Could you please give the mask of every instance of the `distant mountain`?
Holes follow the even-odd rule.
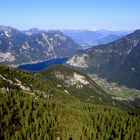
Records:
[[[97,41],[98,44],[105,44],[116,40],[122,37],[122,35],[110,34],[102,38]]]
[[[129,34],[132,31],[117,31],[101,30],[97,30],[93,31],[87,30],[62,30],[62,31],[65,35],[70,37],[79,44],[83,47],[83,49],[91,48],[91,47],[102,44],[108,43],[116,40],[120,38],[125,35]]]
[[[75,55],[67,61],[67,64],[86,71],[92,73],[96,73],[108,79],[109,80],[118,82],[119,84],[126,85],[130,87],[136,88],[140,89],[140,30],[138,30],[118,40],[111,43],[105,44],[107,45],[102,45],[94,47],[95,48],[88,49]]]
[[[94,30],[94,32],[102,34],[104,37],[109,35],[112,34],[119,36],[122,35],[123,36],[132,32],[133,31],[120,30],[117,31],[113,30],[115,31],[109,30],[101,29],[99,30]]]
[[[72,54],[80,49],[80,46],[76,43],[70,38],[65,36],[64,34],[59,31],[59,32],[50,31],[46,32],[47,31],[41,31],[37,29],[32,29],[26,32],[21,32],[11,27],[5,26],[0,26],[0,62],[2,63],[18,65],[17,64],[27,63],[31,63],[37,61],[41,61],[52,58],[63,57],[71,56]]]
[[[32,35],[33,35],[43,32],[37,28],[32,28],[26,31],[23,31],[21,32],[29,36]]]

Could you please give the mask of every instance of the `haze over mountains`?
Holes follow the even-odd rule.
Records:
[[[77,43],[81,46],[82,46],[82,49],[85,49],[90,48],[97,45],[104,44],[114,41],[134,31],[113,31],[102,29],[100,30],[45,30],[47,31],[54,32],[58,32],[60,31],[65,35],[71,38]],[[44,30],[40,30],[36,28],[33,28],[22,32],[26,34],[26,35],[30,35],[37,34],[43,32],[44,32]]]
[[[83,47],[83,49],[87,49],[92,47],[95,46],[102,44],[105,44],[116,40],[132,32],[133,31],[113,31],[105,30],[101,29],[103,30],[62,30],[63,33],[68,36],[72,38],[72,39]]]

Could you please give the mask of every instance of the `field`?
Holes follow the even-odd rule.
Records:
[[[125,86],[121,86],[114,82],[110,83],[105,79],[102,78],[95,74],[90,75],[90,77],[98,84],[109,94],[115,97],[119,97],[117,98],[124,100],[122,99],[127,100],[132,99],[138,97],[140,97],[140,90],[135,89],[131,89]]]

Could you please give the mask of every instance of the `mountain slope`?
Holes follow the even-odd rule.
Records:
[[[117,105],[114,105],[111,103],[112,99],[93,81],[86,75],[82,73],[64,66],[55,66],[47,70],[37,73],[30,72],[24,71],[2,65],[0,65],[0,139],[6,140],[17,139],[42,139],[53,140],[57,139],[68,140],[79,139],[83,140],[88,139],[98,139],[96,140],[105,139],[105,140],[112,139],[125,139],[129,138],[139,140],[140,134],[139,136],[140,126],[139,127],[140,120],[140,116],[131,111],[130,112],[131,108],[127,111],[120,110]],[[92,98],[88,99],[92,94]]]
[[[118,107],[122,107],[126,109],[131,106],[130,105],[130,104],[118,101],[109,95],[96,83],[89,77],[87,75],[80,72],[64,66],[59,65],[57,66],[53,66],[47,69],[40,72],[32,72],[24,71],[17,69],[0,65],[0,90],[3,91],[14,91],[12,90],[22,91],[30,95],[34,95],[36,97],[45,97],[57,99],[76,98],[81,101],[85,102],[98,104],[109,105]]]
[[[54,82],[52,83],[57,83],[57,86],[65,88],[68,93],[73,96],[77,97],[82,100],[88,102],[86,101],[91,102],[105,104],[113,104],[115,101],[102,90],[99,85],[98,85],[85,74],[84,74],[80,72],[64,66],[60,65],[56,66],[53,66],[49,68],[48,69],[41,72],[43,75],[44,76],[52,81]]]
[[[24,71],[1,65],[0,66],[0,89],[6,91],[6,90],[10,91],[15,89],[23,91],[36,96],[45,97],[52,97],[57,98],[62,97],[60,98],[65,98],[65,96],[73,97],[77,97],[78,99],[83,100],[87,102],[90,101],[95,103],[106,104],[112,104],[113,106],[113,99],[109,96],[101,89],[99,85],[98,85],[86,75],[72,69],[68,68],[64,66],[54,66],[46,70],[37,73],[33,72]]]
[[[93,140],[94,139],[98,140],[102,139],[106,140],[111,139],[126,139],[130,138],[132,139],[139,140],[140,136],[139,132],[140,130],[140,116],[130,112],[128,113],[120,110],[111,106],[105,106],[83,103],[77,100],[59,100],[44,98],[34,98],[33,96],[20,92],[10,92],[5,92],[7,93],[0,92],[0,139],[6,140],[17,139],[30,139],[34,140],[39,139],[54,140],[58,139],[67,140],[79,139],[84,140],[89,139]]]
[[[0,91],[11,91],[15,90],[24,92],[27,94],[32,95],[35,97],[43,97],[54,98],[65,97],[66,93],[65,93],[64,89],[60,89],[56,87],[54,83],[48,79],[44,78],[41,74],[32,72],[24,71],[17,69],[9,67],[2,65],[0,65]]]
[[[59,32],[44,32],[46,31],[39,32],[34,29],[30,30],[36,32],[36,33],[30,35],[26,35],[26,34],[10,27],[4,26],[0,26],[0,61],[1,63],[12,64],[16,64],[29,63],[38,61],[42,61],[47,59],[59,57],[63,57],[70,56],[75,52],[80,49],[80,46],[74,42],[71,38],[65,36],[63,33]]]
[[[108,44],[95,47],[91,49],[86,50],[78,54],[76,54],[70,59],[66,62],[71,66],[72,66],[83,69],[84,70],[91,73],[96,73],[102,76],[108,78],[106,79],[116,81],[122,84],[127,85],[127,86],[136,88],[140,89],[140,67],[139,63],[140,63],[139,59],[140,55],[139,51],[140,45],[140,30],[138,30],[133,33],[126,36],[118,40]]]

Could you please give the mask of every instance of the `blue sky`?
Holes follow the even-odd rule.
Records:
[[[42,29],[100,29],[121,30],[125,30],[140,29],[140,0],[0,0],[0,25],[7,25],[12,26],[21,30],[30,29],[28,28],[36,27]]]

